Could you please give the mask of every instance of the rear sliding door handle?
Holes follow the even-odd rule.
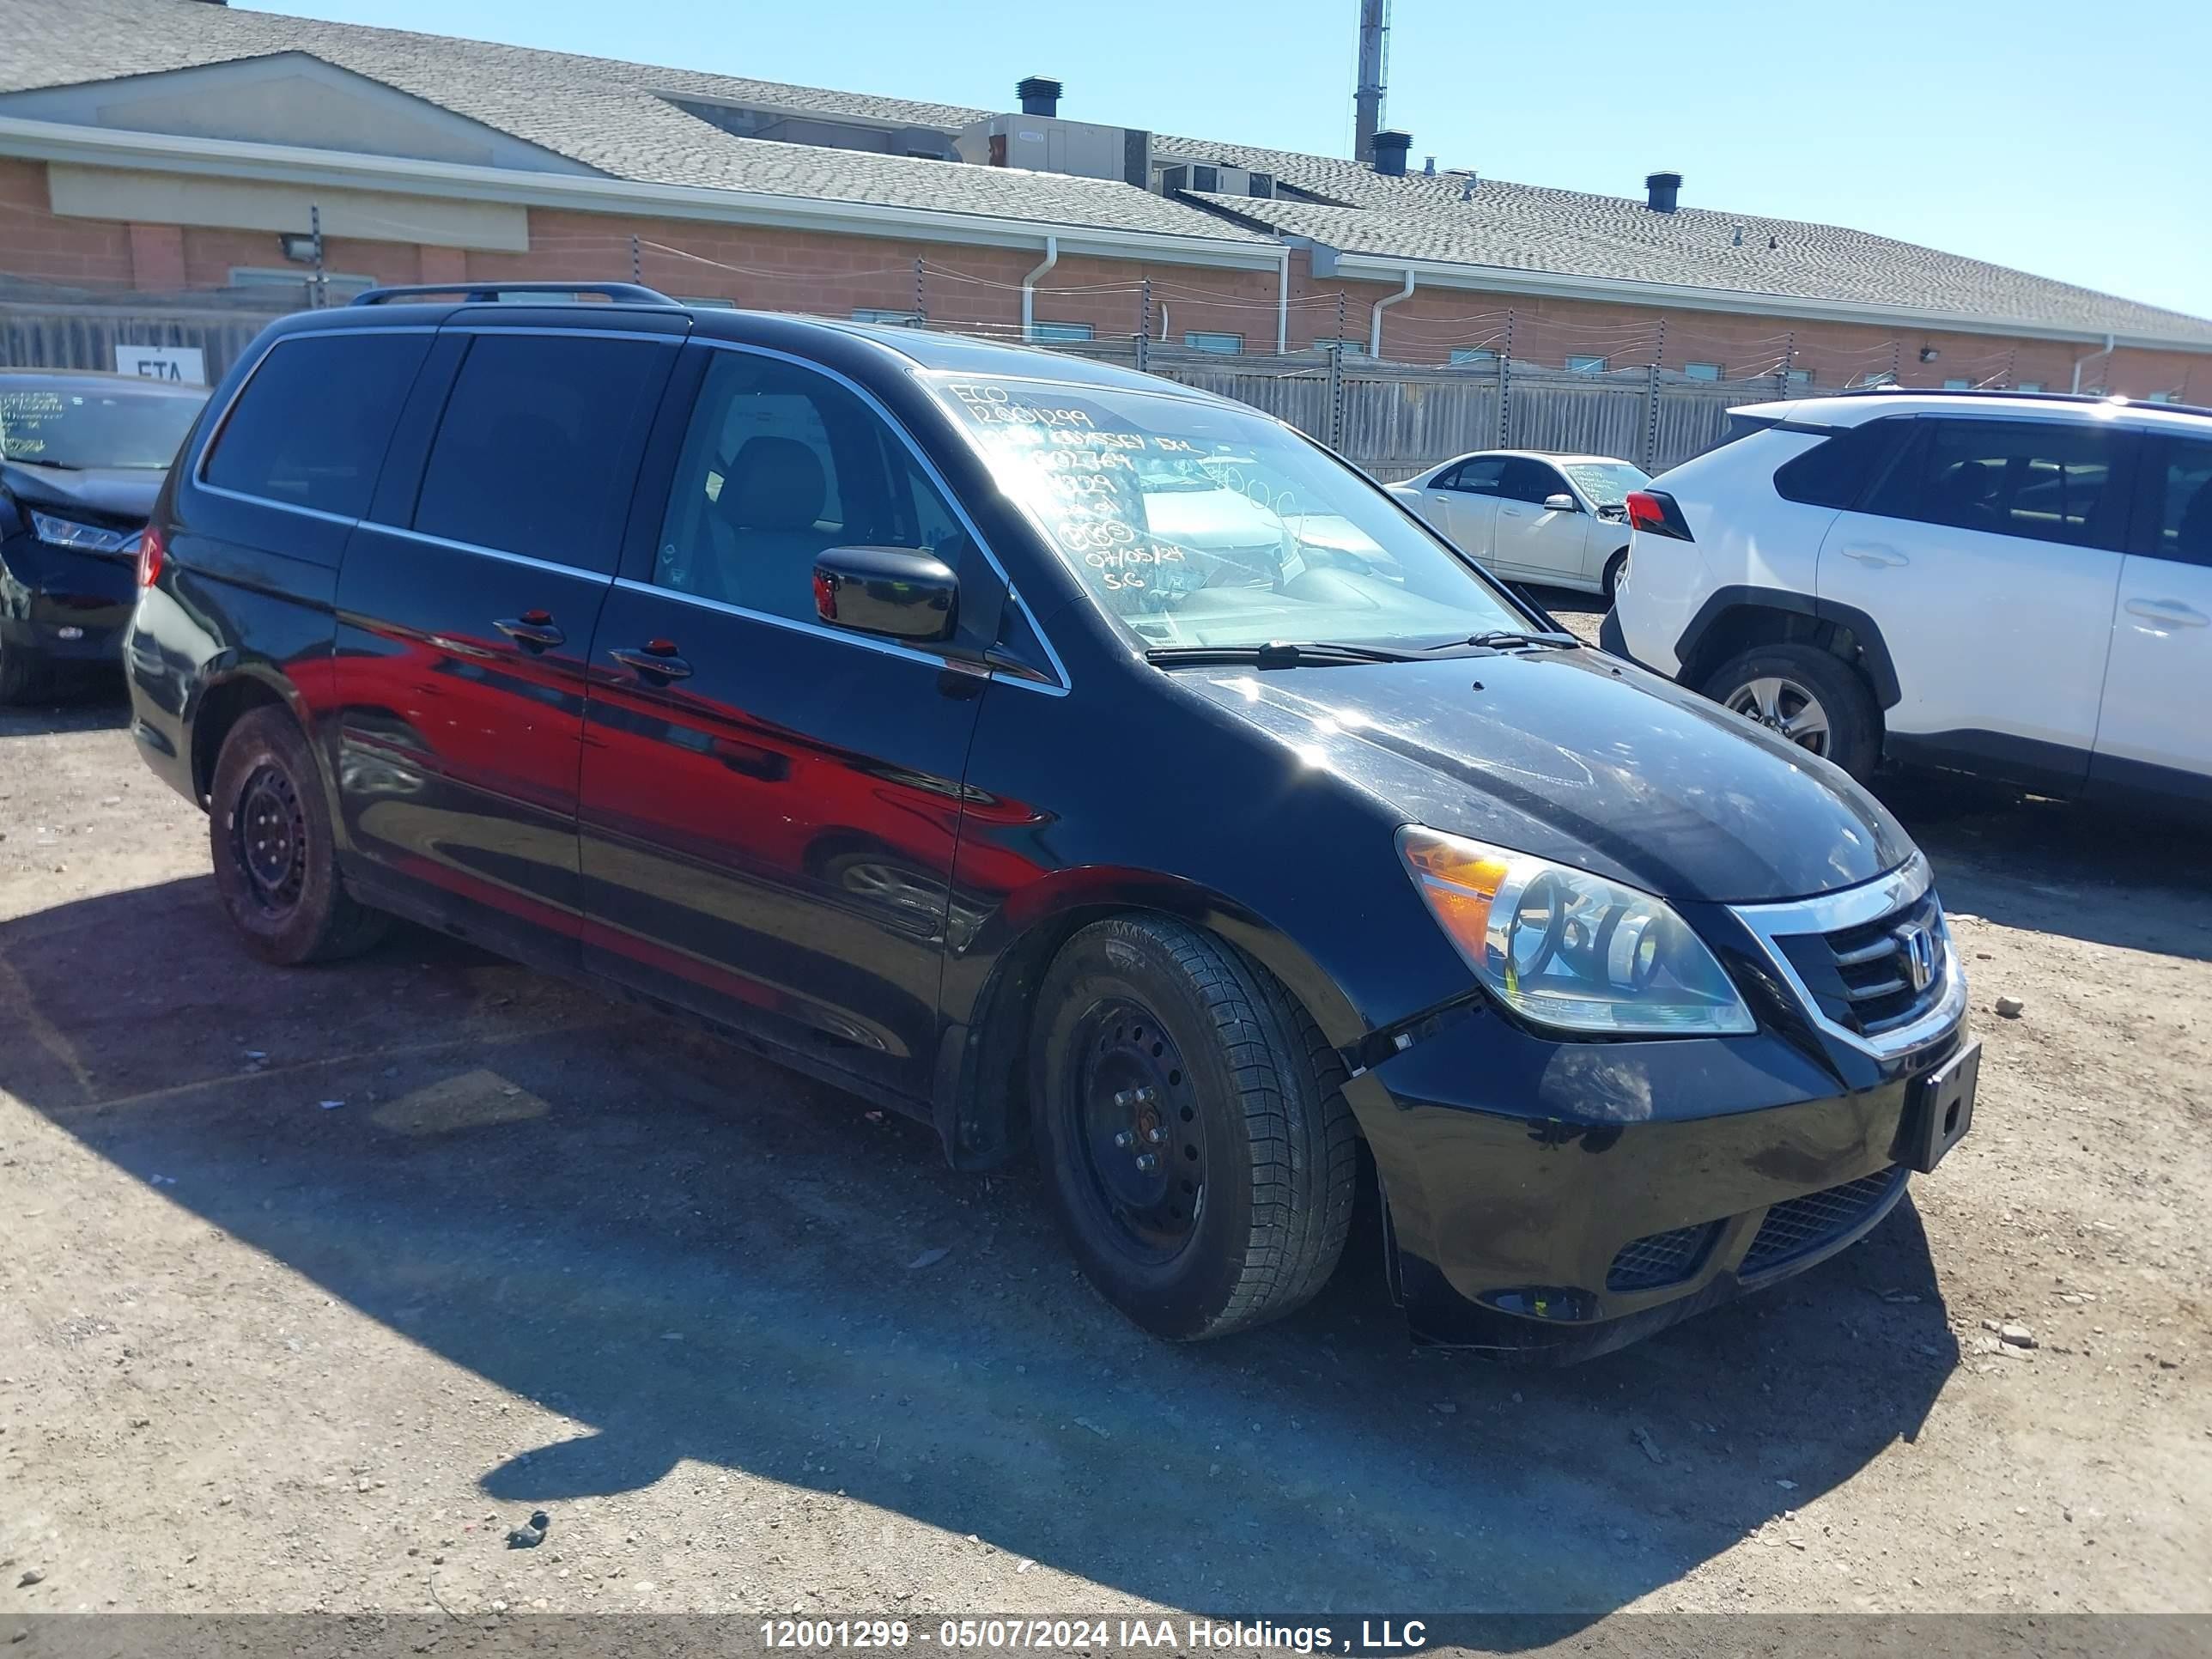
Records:
[[[1881,567],[1902,566],[1909,563],[1909,558],[1892,547],[1884,544],[1857,544],[1844,545],[1838,550],[1842,556],[1867,565]]]
[[[539,649],[558,647],[565,642],[565,633],[554,624],[550,613],[543,610],[533,609],[524,612],[520,617],[498,620],[493,624],[498,630],[526,647]]]
[[[608,653],[613,659],[639,674],[672,680],[688,677],[692,672],[690,665],[678,655],[677,647],[667,640],[653,640],[639,648],[611,647]]]
[[[2178,626],[2203,627],[2212,623],[2212,618],[2183,602],[2169,600],[2154,600],[2136,599],[2126,601],[2125,609],[2131,615],[2148,620]]]

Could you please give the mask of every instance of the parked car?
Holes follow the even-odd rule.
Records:
[[[2046,394],[1883,392],[1776,403],[1735,411],[1731,439],[1632,496],[1632,556],[1601,637],[1624,653],[1864,779],[1883,758],[1972,771],[2047,793],[2212,805],[2212,411]]]
[[[114,374],[0,368],[0,704],[17,702],[45,691],[58,670],[114,665],[136,592],[131,578],[142,531],[163,477],[207,392]]]
[[[1339,1261],[1363,1168],[1378,1177],[1395,1294],[1426,1339],[1558,1356],[1594,1352],[1802,1269],[1865,1234],[1967,1129],[1978,1052],[1929,868],[1883,808],[1840,773],[1657,678],[1555,633],[1381,489],[1287,427],[1245,407],[1104,365],[909,331],[686,307],[611,284],[601,304],[534,304],[531,289],[389,292],[273,325],[217,391],[157,504],[128,647],[135,737],[155,772],[207,809],[217,891],[247,945],[283,964],[359,951],[394,914],[647,1000],[933,1124],[957,1166],[988,1167],[1033,1146],[1074,1256],[1115,1306],[1165,1338],[1210,1337],[1276,1318],[1314,1294]],[[1230,471],[1273,538],[1221,538],[1213,494]]]
[[[1559,586],[1610,597],[1626,558],[1630,538],[1625,503],[1627,494],[1650,482],[1650,475],[1630,462],[1609,458],[1499,450],[1462,456],[1389,488],[1462,550],[1505,580]]]

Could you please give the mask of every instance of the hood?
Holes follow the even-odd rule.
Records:
[[[0,465],[0,485],[19,500],[64,513],[74,507],[102,521],[143,524],[149,516],[165,475],[161,470],[137,468],[88,469],[76,471],[10,462]]]
[[[1231,489],[1148,489],[1142,496],[1147,527],[1154,536],[1205,549],[1264,547],[1273,550],[1280,542],[1284,522],[1273,513]]]
[[[1394,808],[1407,820],[1585,869],[1673,899],[1746,903],[1803,897],[1869,881],[1910,857],[1913,846],[1887,811],[1838,769],[1659,678],[1587,649],[1285,670],[1189,669],[1175,672],[1176,681]]]

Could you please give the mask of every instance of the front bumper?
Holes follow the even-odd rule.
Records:
[[[1843,1049],[1809,1030],[1740,1038],[1601,1042],[1557,1042],[1529,1032],[1480,1002],[1443,1017],[1428,1035],[1346,1085],[1376,1157],[1389,1221],[1392,1283],[1418,1340],[1557,1363],[1601,1354],[1721,1302],[1799,1273],[1865,1236],[1902,1200],[1919,1134],[1917,1079],[1943,1066],[1966,1042],[1963,1022],[1911,1053],[1888,1059]]]
[[[25,534],[0,542],[0,645],[51,663],[111,664],[118,662],[123,633],[129,622],[136,594],[135,559],[57,548]]]

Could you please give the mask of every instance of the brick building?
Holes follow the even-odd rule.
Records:
[[[1892,374],[1905,385],[2008,385],[2212,401],[2212,322],[1853,230],[1682,205],[1679,178],[1653,174],[1641,194],[1613,198],[1520,185],[1459,171],[1407,170],[1404,135],[1379,135],[1376,165],[1062,119],[1056,82],[1023,82],[1020,112],[974,110],[237,10],[213,0],[13,0],[0,60],[0,298],[62,303],[120,294],[305,300],[308,229],[319,222],[329,296],[374,283],[634,276],[679,296],[833,315],[901,319],[1054,342],[1134,337],[1204,351],[1266,353],[1331,342],[1397,361],[1619,370],[1655,364],[1688,378],[1840,386]]]

